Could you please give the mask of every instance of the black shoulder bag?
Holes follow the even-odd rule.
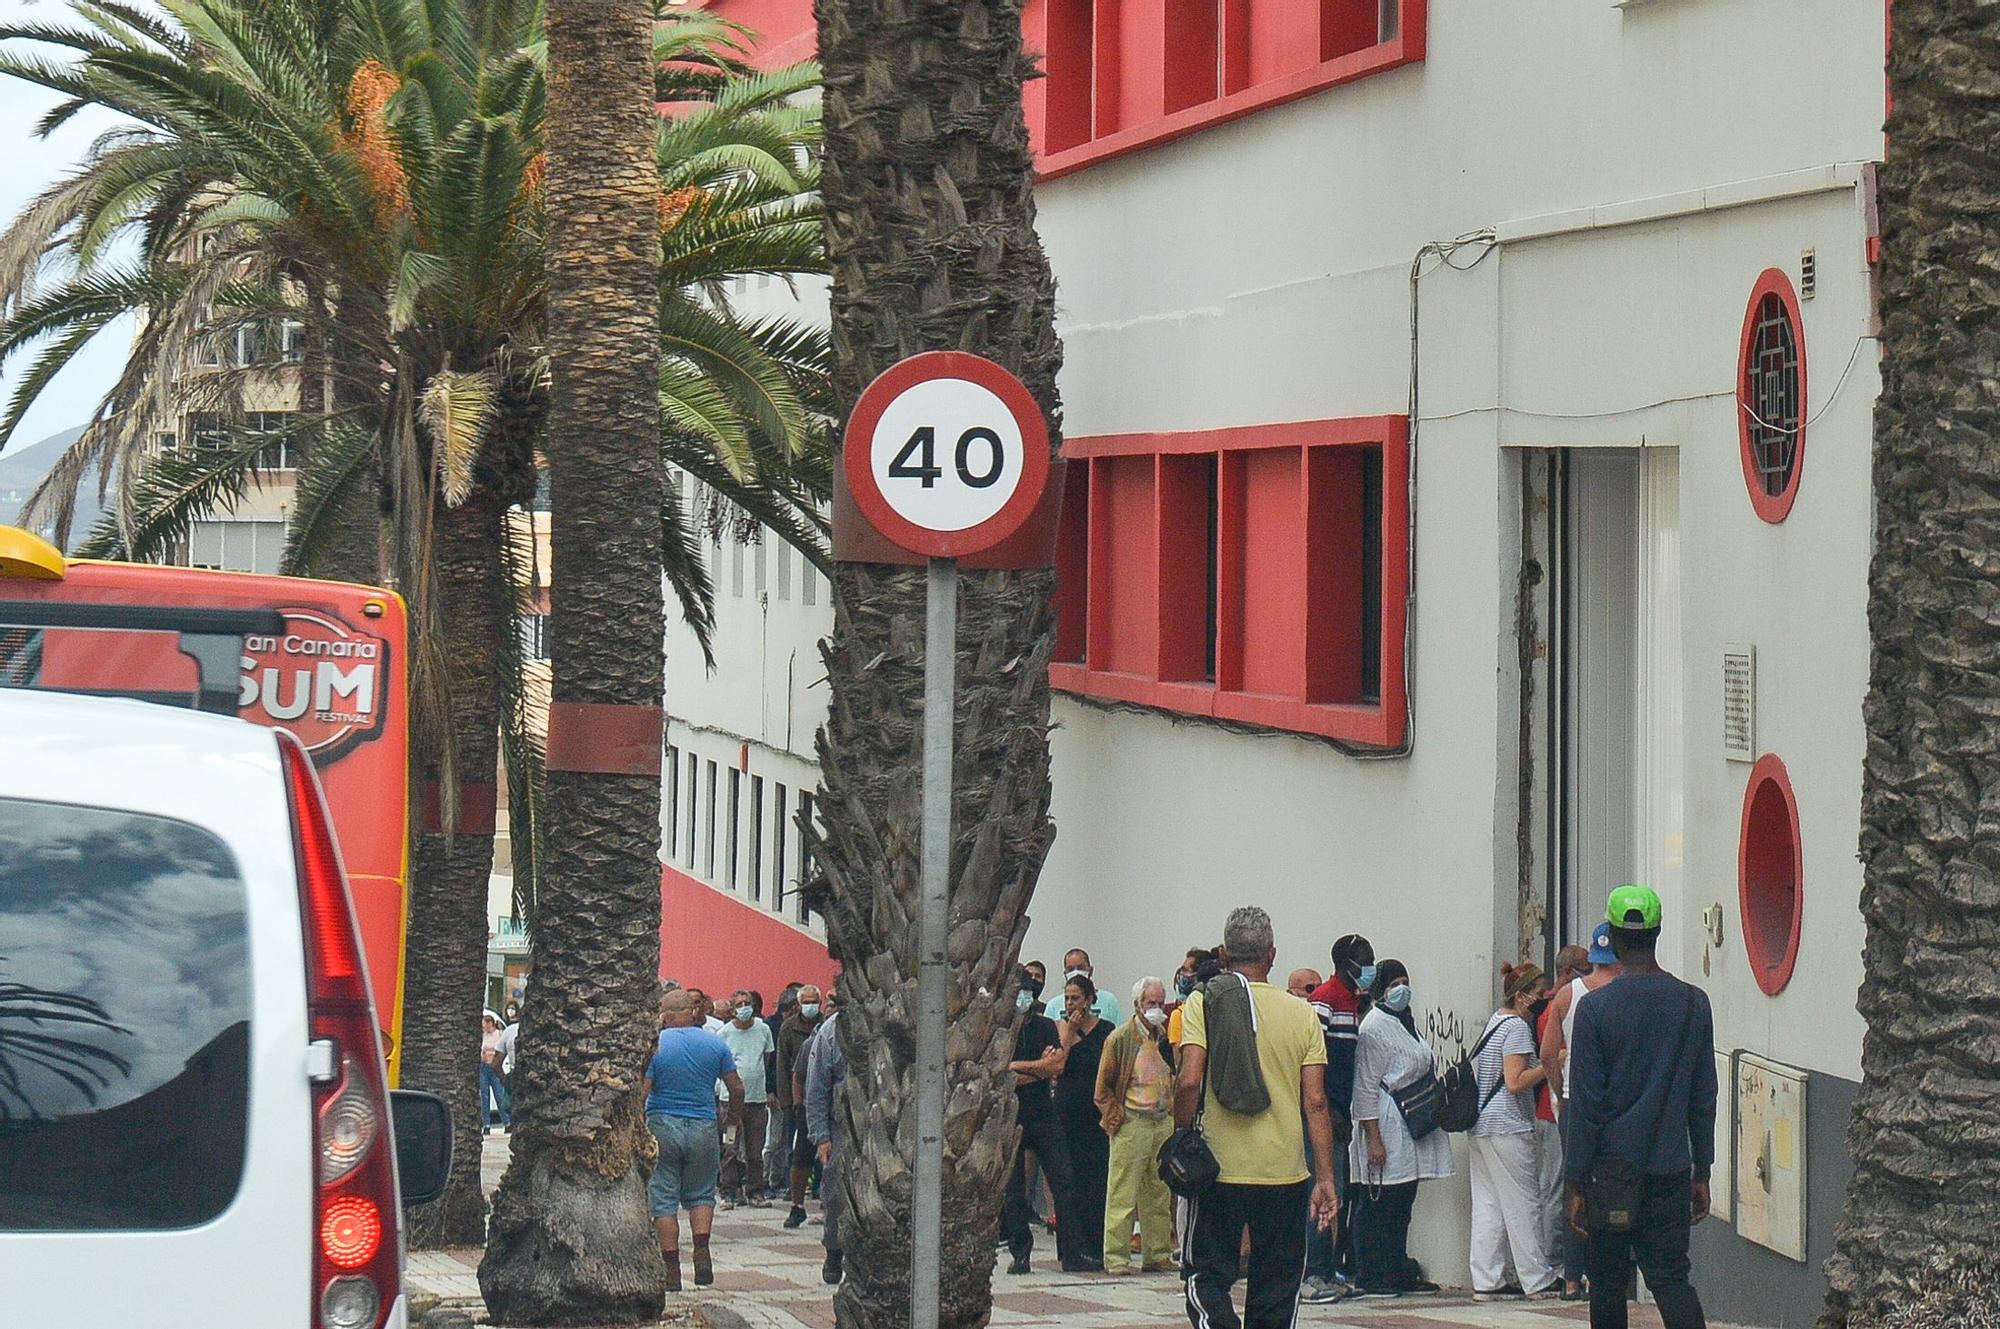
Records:
[[[1592,1162],[1586,1196],[1590,1226],[1596,1230],[1616,1234],[1630,1232],[1635,1225],[1644,1200],[1647,1175],[1644,1160],[1637,1162],[1605,1153],[1601,1150]],[[1692,1025],[1696,1002],[1693,987],[1683,982],[1681,986],[1687,999],[1683,1023],[1668,1070],[1668,1082],[1646,1138],[1650,1141],[1657,1137],[1672,1090],[1672,1074],[1680,1063]]]
[[[1157,1173],[1172,1193],[1183,1198],[1198,1197],[1214,1185],[1219,1177],[1219,1165],[1200,1128],[1205,1114],[1207,1067],[1205,1060],[1202,1084],[1197,1101],[1197,1111],[1190,1126],[1176,1129],[1162,1145],[1156,1159]]]

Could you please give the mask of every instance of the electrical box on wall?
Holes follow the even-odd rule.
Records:
[[[1801,1263],[1806,1259],[1807,1225],[1806,1072],[1745,1053],[1737,1059],[1734,1076],[1735,1124],[1733,1183],[1735,1223],[1739,1236]]]

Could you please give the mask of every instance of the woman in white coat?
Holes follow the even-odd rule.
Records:
[[[1406,1251],[1411,1214],[1420,1182],[1451,1177],[1454,1169],[1448,1135],[1435,1128],[1414,1139],[1394,1096],[1437,1071],[1431,1048],[1414,1032],[1408,971],[1399,961],[1385,960],[1379,967],[1384,993],[1359,1026],[1352,1104],[1355,1129],[1352,1141],[1351,1173],[1361,1194],[1353,1221],[1358,1296],[1380,1297],[1437,1292],[1437,1285],[1418,1278]]]

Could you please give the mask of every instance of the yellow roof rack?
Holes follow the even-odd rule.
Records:
[[[14,578],[28,580],[62,580],[66,572],[66,561],[59,550],[39,537],[18,528],[0,525],[0,579]]]

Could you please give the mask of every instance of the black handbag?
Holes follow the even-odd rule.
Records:
[[[1388,1090],[1413,1141],[1424,1139],[1440,1128],[1440,1112],[1442,1104],[1441,1085],[1438,1077],[1433,1070],[1425,1070],[1417,1079],[1402,1087]]]
[[[1203,1194],[1214,1185],[1219,1177],[1219,1164],[1200,1129],[1205,1112],[1207,1068],[1204,1062],[1203,1082],[1197,1100],[1197,1113],[1189,1126],[1176,1129],[1162,1145],[1156,1157],[1157,1173],[1172,1193],[1183,1198],[1193,1198]]]
[[[1600,1152],[1592,1162],[1586,1194],[1588,1221],[1593,1230],[1614,1234],[1629,1233],[1636,1225],[1645,1198],[1647,1174],[1643,1164]],[[1695,1001],[1692,986],[1682,983],[1686,996],[1686,1012],[1669,1071],[1679,1064],[1693,1020]],[[1663,1121],[1672,1082],[1660,1100],[1647,1140],[1656,1138]]]

